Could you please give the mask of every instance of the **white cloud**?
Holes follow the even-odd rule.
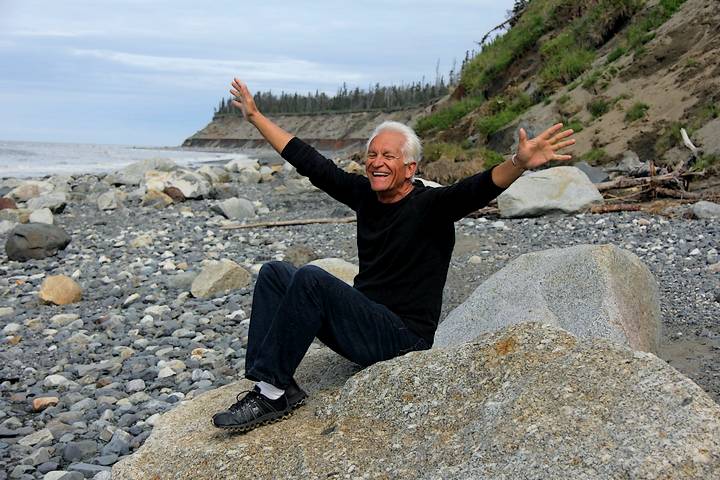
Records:
[[[366,81],[367,76],[358,72],[341,70],[317,63],[304,60],[288,58],[279,58],[269,61],[229,60],[135,54],[131,53],[107,50],[89,49],[72,49],[72,55],[91,57],[147,71],[211,77],[225,77],[242,76],[245,80],[261,82],[272,82],[276,81],[293,82],[321,81],[325,83],[359,82]]]

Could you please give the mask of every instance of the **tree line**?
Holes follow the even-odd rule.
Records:
[[[260,111],[269,114],[284,114],[288,113],[303,114],[327,112],[345,112],[356,111],[389,110],[414,107],[428,104],[448,94],[450,85],[446,83],[443,77],[439,77],[435,83],[423,82],[417,82],[406,85],[383,86],[376,84],[366,89],[355,88],[351,89],[345,84],[340,87],[335,95],[330,96],[323,92],[317,91],[305,94],[282,92],[278,94],[268,91],[254,93],[254,100]],[[231,99],[222,98],[214,112],[215,116],[230,115],[241,115],[240,110],[232,106]],[[457,81],[456,74],[452,70],[449,75],[451,84]]]

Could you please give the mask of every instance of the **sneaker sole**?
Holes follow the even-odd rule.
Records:
[[[243,426],[220,426],[213,424],[214,427],[233,433],[244,433],[265,425],[268,425],[291,417],[295,409],[301,406],[306,402],[304,397],[290,406],[288,411],[281,415],[265,419],[264,420],[260,419]]]

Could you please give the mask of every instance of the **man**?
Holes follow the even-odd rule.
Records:
[[[521,175],[524,170],[540,166],[551,160],[569,160],[572,156],[555,153],[573,144],[572,130],[561,131],[563,125],[557,124],[530,141],[522,128],[517,153],[509,160],[487,171],[469,177],[449,187],[428,188],[413,180],[421,154],[420,141],[410,127],[394,122],[384,122],[373,132],[367,145],[366,176],[346,173],[305,143],[283,130],[259,112],[246,85],[237,79],[232,82],[233,103],[275,149],[315,185],[356,212],[359,271],[352,287],[319,268],[310,265],[297,269],[283,262],[269,262],[262,267],[255,285],[246,358],[246,378],[257,382],[254,388],[226,410],[215,415],[212,420],[216,427],[233,431],[246,431],[284,417],[305,400],[306,395],[293,378],[296,369],[315,337],[339,354],[362,366],[431,347],[441,311],[442,295],[454,243],[454,222],[487,204]]]

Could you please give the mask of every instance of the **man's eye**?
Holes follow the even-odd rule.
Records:
[[[377,155],[374,153],[368,153],[367,156],[369,158],[375,158]]]
[[[392,161],[397,159],[400,158],[396,156],[391,154],[386,154],[385,156],[387,159]]]

